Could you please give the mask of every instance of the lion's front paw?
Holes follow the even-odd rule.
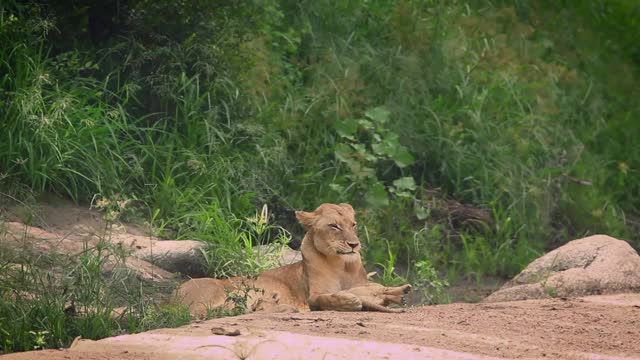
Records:
[[[346,291],[358,297],[363,304],[363,308],[378,311],[385,311],[381,309],[391,304],[406,304],[405,296],[411,289],[411,285],[407,284],[396,287],[388,287],[375,283],[367,283],[367,284],[352,288]]]
[[[412,287],[409,283],[401,286],[395,287],[386,287],[384,293],[385,305],[393,303],[406,305],[406,295],[408,294]]]
[[[412,287],[410,284],[406,284],[401,286],[395,287],[389,287],[385,288],[385,294],[401,295],[401,294],[405,295],[408,294]]]

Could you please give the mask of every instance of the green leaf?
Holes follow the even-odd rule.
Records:
[[[355,140],[354,135],[356,134],[359,125],[357,120],[351,119],[346,119],[336,123],[335,126],[337,132],[339,136],[352,140]]]
[[[355,177],[360,178],[368,178],[373,177],[375,176],[375,172],[373,168],[367,167],[355,161],[349,164],[352,173]]]
[[[375,143],[371,145],[372,149],[373,150],[375,154],[380,155],[387,156],[394,153],[394,149],[393,148],[389,143],[385,142],[380,142],[382,143]]]
[[[339,161],[346,162],[350,162],[353,154],[353,150],[348,145],[339,143],[335,147],[335,156]]]
[[[386,141],[394,145],[395,146],[401,146],[399,140],[399,136],[397,133],[390,131],[385,131],[384,137]]]
[[[393,184],[397,190],[410,190],[412,191],[416,189],[416,185],[414,180],[413,177],[403,177],[393,181]]]
[[[344,186],[335,183],[331,183],[330,185],[329,183],[329,188],[339,194],[342,194],[344,191]]]
[[[415,209],[415,213],[416,217],[420,220],[424,220],[428,217],[428,213],[424,207],[420,206],[416,206]]]
[[[397,147],[395,153],[391,155],[391,157],[395,162],[398,167],[402,168],[412,164],[415,160],[413,156],[405,147],[401,146]]]
[[[377,157],[370,153],[364,144],[351,144],[351,147],[356,151],[352,154],[356,155],[358,160],[362,162],[373,162],[377,160]]]
[[[356,120],[358,123],[358,125],[366,130],[372,130],[376,127],[371,123],[371,121],[364,119],[360,119]]]
[[[352,147],[359,156],[364,158],[366,156],[367,152],[365,145],[361,144],[357,143],[359,144],[353,144],[351,145]]]
[[[411,192],[405,191],[399,191],[395,193],[396,196],[404,198],[411,199],[413,198],[413,194]]]
[[[371,109],[370,109],[365,112],[365,116],[371,120],[377,123],[382,124],[387,122],[390,118],[390,111],[383,106],[381,106]]]
[[[374,155],[370,153],[367,153],[365,157],[365,160],[369,162],[374,162],[378,160],[378,158]]]
[[[399,152],[398,151],[403,149],[404,147],[400,144],[398,140],[392,137],[386,137],[383,141],[377,144],[372,145],[372,149],[376,145],[375,147],[379,152],[380,155],[385,155],[392,158]]]
[[[377,182],[372,184],[365,195],[365,200],[368,205],[375,208],[379,208],[387,206],[389,203],[388,196],[384,186],[379,182]]]

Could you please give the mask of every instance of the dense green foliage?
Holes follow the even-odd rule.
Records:
[[[412,0],[356,1],[159,1],[89,2],[87,6],[65,1],[22,2],[4,1],[0,16],[0,180],[3,191],[19,195],[34,192],[56,192],[80,202],[117,196],[133,200],[134,210],[128,216],[145,218],[167,234],[210,241],[218,250],[211,262],[213,275],[240,273],[247,269],[219,268],[243,247],[243,220],[268,203],[278,224],[297,232],[288,209],[313,209],[322,202],[350,202],[358,209],[367,264],[381,264],[385,281],[393,282],[395,265],[409,278],[431,273],[430,264],[453,280],[462,276],[513,275],[540,253],[579,236],[602,232],[640,244],[640,148],[635,143],[640,135],[640,42],[640,5],[634,0],[562,1],[466,1]],[[459,209],[484,215],[459,218]]]
[[[4,189],[56,192],[80,201],[117,195],[137,200],[138,207],[181,238],[194,237],[230,246],[237,242],[231,219],[246,217],[263,203],[282,208],[312,208],[322,201],[350,201],[362,211],[373,260],[382,261],[387,251],[385,241],[401,256],[430,257],[437,265],[504,275],[513,274],[538,251],[586,233],[603,232],[636,240],[638,184],[639,151],[633,144],[640,127],[635,117],[639,114],[637,77],[639,56],[638,6],[629,1],[601,1],[583,5],[549,2],[534,6],[518,1],[497,4],[415,1],[346,2],[336,7],[324,2],[197,2],[193,3],[133,1],[106,5],[100,2],[63,12],[70,4],[8,2],[1,16],[3,120],[0,159]],[[441,196],[488,209],[494,221],[484,232],[454,232],[428,220],[431,210],[438,205],[428,189],[439,188]]]

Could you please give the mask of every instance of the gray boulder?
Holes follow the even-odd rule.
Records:
[[[193,240],[154,240],[146,246],[138,246],[138,250],[135,253],[136,257],[151,263],[161,268],[170,272],[177,273],[193,277],[201,277],[205,276],[203,265],[203,258],[202,251],[206,245],[202,242]]]
[[[554,297],[570,297],[640,291],[640,256],[627,242],[604,235],[596,235],[571,241],[539,258],[532,262],[519,274],[497,291],[485,298],[482,302],[495,302],[547,298]]]
[[[153,264],[158,267],[173,273],[178,273],[195,278],[205,277],[204,257],[202,251],[206,250],[206,242],[191,240],[158,240],[138,239],[131,244],[136,248],[135,257]],[[292,249],[287,246],[278,246],[274,244],[257,246],[253,248],[254,254],[263,258],[263,260],[275,266],[283,266],[293,263],[302,259],[300,252]]]
[[[275,244],[269,244],[267,245],[261,245],[254,247],[254,251],[260,256],[266,257],[272,263],[277,266],[283,266],[295,263],[302,260],[302,256],[300,251],[294,250],[287,246],[282,246]]]

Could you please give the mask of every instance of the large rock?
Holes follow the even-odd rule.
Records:
[[[260,256],[264,256],[273,263],[279,266],[283,266],[295,263],[302,260],[302,256],[300,250],[294,250],[287,246],[281,246],[277,244],[268,244],[266,245],[260,245],[256,246],[253,250]]]
[[[137,249],[134,256],[151,263],[165,270],[195,278],[205,277],[204,257],[202,252],[206,250],[207,243],[193,240],[152,240],[142,244],[142,241],[135,242],[133,246]],[[264,257],[263,260],[275,266],[284,266],[302,260],[301,253],[286,246],[279,246],[275,244],[261,245],[253,247],[254,255]]]
[[[25,255],[30,258],[45,254],[55,253],[61,255],[74,256],[88,250],[95,249],[101,241],[111,242],[113,246],[104,246],[102,254],[105,258],[102,269],[104,275],[109,276],[120,265],[119,246],[129,249],[129,235],[114,232],[110,237],[93,233],[60,232],[50,229],[46,230],[38,227],[30,226],[17,222],[5,222],[0,224],[0,243],[4,251]],[[127,257],[125,265],[142,279],[157,282],[162,282],[174,279],[175,275],[161,268],[141,259],[134,257]],[[120,241],[122,236],[127,241]]]
[[[597,294],[605,294],[640,291],[640,257],[637,253],[627,242],[604,235],[596,235],[572,241],[556,249],[537,259],[527,266],[523,271],[497,291],[487,297],[483,302],[493,302],[560,297],[570,297]]]
[[[152,264],[170,272],[179,273],[192,277],[201,277],[205,276],[203,264],[203,256],[202,251],[206,245],[204,242],[192,240],[153,240],[150,244],[144,245],[137,245],[137,249],[135,256]]]
[[[76,254],[82,252],[85,246],[92,247],[104,241],[124,250],[134,256],[127,257],[126,265],[143,278],[149,280],[160,281],[175,277],[174,273],[196,278],[206,276],[202,251],[207,247],[205,242],[190,240],[163,240],[149,235],[149,231],[137,226],[118,222],[106,224],[102,214],[94,209],[77,206],[67,200],[57,200],[50,203],[45,203],[32,207],[19,205],[9,208],[6,215],[9,221],[0,221],[0,243],[14,249],[18,249],[35,254],[54,252],[61,254]],[[287,247],[271,244],[254,247],[255,255],[265,257],[265,262],[275,266],[286,265],[302,259],[300,253]],[[107,276],[117,264],[112,262],[106,264],[104,271]]]

